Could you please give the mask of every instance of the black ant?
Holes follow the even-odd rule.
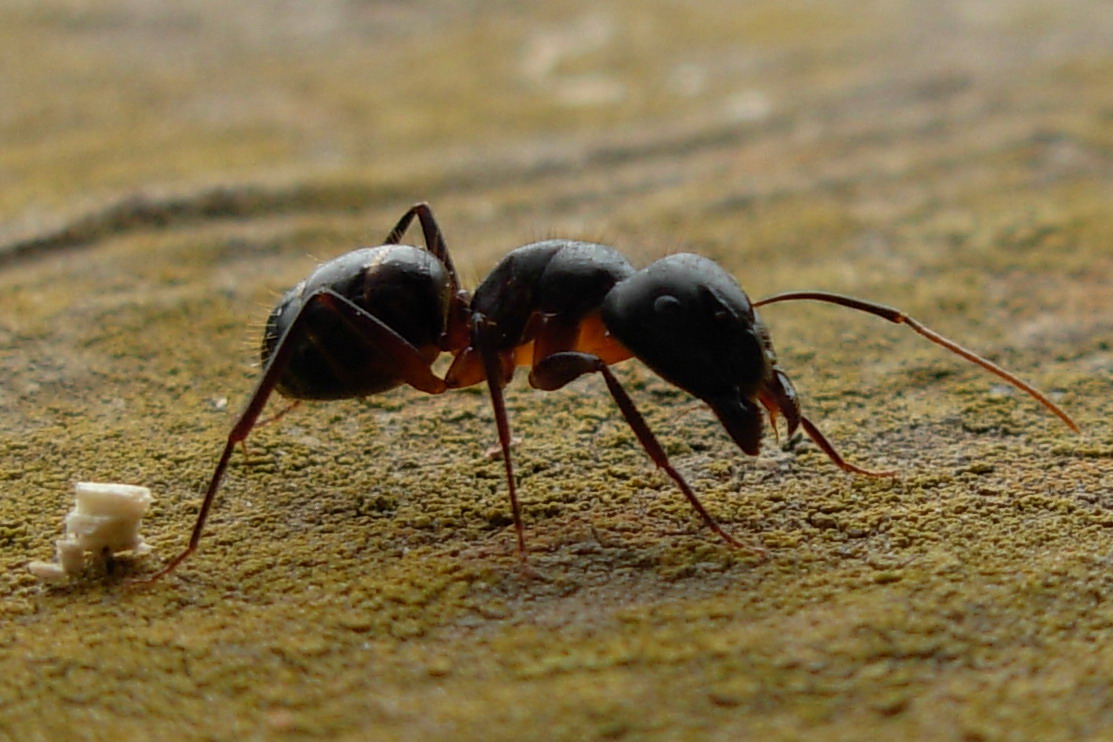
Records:
[[[405,384],[433,395],[487,381],[504,461],[519,555],[525,559],[526,546],[510,451],[510,429],[502,391],[517,366],[530,366],[529,382],[535,388],[553,391],[588,373],[600,372],[620,411],[653,462],[673,480],[708,527],[731,546],[743,546],[719,526],[675,467],[609,366],[634,356],[667,381],[706,402],[739,448],[748,455],[758,455],[765,415],[776,432],[776,416],[784,417],[789,436],[800,427],[842,470],[876,476],[891,476],[893,472],[871,472],[847,462],[800,409],[795,388],[777,362],[770,336],[754,308],[783,301],[810,300],[833,303],[906,325],[933,342],[986,369],[1035,398],[1077,433],[1078,424],[1042,393],[1005,370],[927,328],[896,309],[847,296],[815,291],[781,293],[752,303],[734,279],[713,261],[693,254],[673,254],[636,271],[618,251],[601,244],[555,239],[526,245],[510,252],[469,296],[462,288],[443,237],[428,204],[418,203],[405,213],[381,246],[358,249],[323,264],[282,298],[268,319],[262,345],[263,373],[228,438],[208,486],[187,547],[148,581],[169,574],[195,550],[233,449],[247,438],[273,390],[293,399],[342,399],[376,394]],[[415,216],[424,230],[425,250],[399,243]],[[443,380],[432,372],[431,364],[444,351],[455,357]]]

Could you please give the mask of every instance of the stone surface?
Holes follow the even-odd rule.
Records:
[[[1113,16],[1089,2],[678,3],[650,11],[644,3],[320,2],[309,4],[38,0],[0,8],[0,480],[0,555],[0,732],[14,739],[137,737],[308,739],[1106,739],[1111,736],[1113,491]],[[380,240],[412,201],[431,200],[471,286],[510,248],[550,234],[607,241],[642,263],[674,250],[698,251],[724,264],[756,298],[795,287],[847,292],[895,305],[1049,391],[1086,429],[1077,437],[1030,401],[903,329],[833,307],[771,306],[763,313],[806,409],[851,461],[902,472],[895,480],[845,476],[808,442],[745,458],[699,405],[631,361],[618,373],[711,512],[735,535],[771,550],[764,561],[730,550],[702,529],[684,500],[647,460],[597,379],[546,395],[517,380],[508,392],[534,576],[518,569],[500,463],[484,455],[496,438],[487,400],[479,389],[433,397],[402,389],[369,400],[305,405],[254,434],[234,459],[200,551],[164,582],[138,590],[124,585],[182,547],[230,423],[255,381],[259,337],[269,304],[320,260]],[[50,553],[74,480],[142,482],[159,494],[143,526],[155,553],[119,562],[114,576],[44,589],[25,565]]]

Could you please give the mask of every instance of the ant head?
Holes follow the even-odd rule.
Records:
[[[709,404],[737,444],[748,454],[755,454],[759,448],[762,418],[757,402],[774,378],[775,357],[768,334],[747,297],[735,280],[714,262],[700,256],[682,253],[664,257],[615,286],[605,299],[602,312],[607,328],[625,347],[660,376]]]

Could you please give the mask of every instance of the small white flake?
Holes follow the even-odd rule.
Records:
[[[153,499],[148,488],[139,486],[109,483],[80,482],[75,485],[75,506],[65,518],[65,532],[63,538],[56,541],[56,562],[33,561],[28,566],[29,571],[42,581],[60,581],[68,577],[80,574],[84,570],[87,553],[103,564],[105,558],[119,552],[130,551],[137,554],[147,553],[150,549],[138,532],[142,518]]]

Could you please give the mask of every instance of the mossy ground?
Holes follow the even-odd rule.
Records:
[[[0,197],[0,537],[6,569],[0,579],[0,735],[19,740],[173,736],[183,739],[1102,739],[1113,735],[1113,428],[1113,126],[1113,20],[1082,2],[887,4],[684,3],[659,12],[637,3],[566,3],[559,12],[498,3],[316,3],[304,12],[263,3],[51,3],[12,3],[2,14]],[[546,395],[517,382],[508,391],[532,570],[523,572],[514,553],[501,465],[485,456],[496,435],[487,399],[478,389],[432,397],[401,389],[373,399],[304,406],[252,435],[246,454],[236,453],[200,551],[175,574],[146,589],[125,586],[181,548],[232,418],[253,385],[261,323],[272,300],[320,260],[381,239],[410,202],[431,199],[469,284],[512,247],[549,234],[604,240],[642,263],[679,248],[713,256],[756,297],[806,287],[853,293],[897,306],[1048,390],[1086,429],[1077,437],[1028,399],[901,328],[834,307],[774,305],[763,312],[806,409],[853,462],[901,472],[894,480],[845,476],[808,442],[767,443],[761,458],[743,457],[700,406],[632,361],[618,371],[681,470],[728,531],[771,552],[765,560],[726,547],[705,531],[666,477],[654,471],[597,379]],[[143,528],[156,552],[62,588],[42,588],[24,567],[48,556],[78,479],[148,484],[158,498]]]

